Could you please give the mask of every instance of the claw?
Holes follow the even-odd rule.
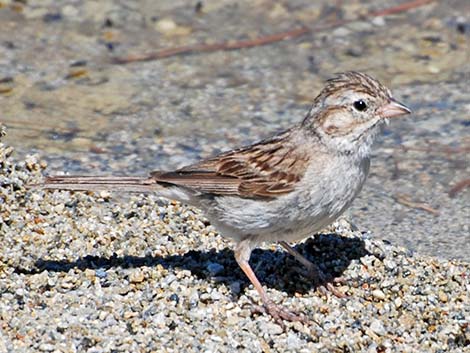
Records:
[[[284,321],[293,322],[300,322],[304,324],[310,323],[309,319],[305,315],[297,313],[288,309],[281,305],[278,305],[271,301],[270,301],[262,306],[258,305],[254,305],[252,312],[256,313],[269,314],[274,320],[280,326],[285,329],[285,325]]]
[[[346,282],[344,278],[340,277],[331,279],[326,277],[319,267],[314,264],[315,263],[311,263],[307,267],[307,271],[304,272],[304,276],[312,280],[317,285],[317,289],[321,292],[320,293],[326,296],[330,293],[334,295],[339,298],[344,298],[348,296],[340,291],[332,284],[334,283],[338,283],[342,284]]]
[[[285,241],[281,241],[280,244],[293,256],[302,264],[306,267],[306,271],[302,271],[301,274],[305,277],[310,279],[313,281],[317,288],[323,295],[328,296],[328,293],[333,293],[336,297],[341,298],[347,297],[346,295],[335,288],[332,283],[345,283],[344,278],[327,278],[318,266],[303,256],[303,255],[293,248]]]

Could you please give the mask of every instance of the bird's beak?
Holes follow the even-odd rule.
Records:
[[[389,103],[382,107],[378,110],[378,115],[383,118],[391,118],[409,114],[411,113],[411,110],[403,104],[400,103],[392,99]]]

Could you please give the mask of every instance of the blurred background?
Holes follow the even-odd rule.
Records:
[[[154,169],[172,169],[224,150],[256,141],[301,120],[326,79],[343,70],[360,70],[376,77],[392,89],[395,97],[413,109],[413,115],[390,123],[376,147],[369,180],[347,216],[358,228],[376,237],[426,254],[470,260],[470,134],[470,36],[470,3],[466,1],[274,1],[262,0],[240,1],[154,1],[68,0],[62,1],[0,0],[0,120],[7,128],[6,143],[15,147],[17,160],[34,153],[48,162],[49,175],[62,171],[95,174],[145,174]]]

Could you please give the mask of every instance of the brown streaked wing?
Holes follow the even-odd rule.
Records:
[[[182,186],[196,191],[220,195],[238,195],[244,197],[252,197],[273,198],[287,193],[293,190],[304,174],[307,167],[308,155],[299,146],[295,147],[290,138],[292,131],[288,131],[257,144],[236,150],[227,152],[213,158],[185,167],[174,172],[155,172],[151,175],[159,182]]]

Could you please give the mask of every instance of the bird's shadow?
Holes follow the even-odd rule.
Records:
[[[37,260],[32,269],[16,268],[16,272],[27,274],[39,273],[43,271],[58,272],[67,272],[72,269],[87,270],[85,269],[104,270],[117,267],[124,268],[136,268],[144,266],[152,267],[160,265],[167,269],[183,269],[188,270],[199,279],[210,280],[227,285],[232,290],[232,294],[237,297],[250,282],[238,266],[234,258],[233,251],[227,248],[219,251],[214,249],[206,251],[191,250],[181,255],[160,256],[156,255],[136,256],[120,256],[114,255],[110,257],[92,256],[85,256],[74,261],[60,260]],[[249,261],[257,276],[265,286],[283,291],[291,295],[298,293],[304,294],[317,286],[326,284],[321,282],[315,282],[302,275],[303,265],[299,264],[295,259],[279,247],[277,250],[255,249]],[[364,241],[358,238],[349,238],[336,234],[321,234],[295,246],[294,248],[319,267],[328,280],[341,276],[352,260],[370,254],[365,248]],[[233,287],[231,285],[237,282],[241,285]]]

